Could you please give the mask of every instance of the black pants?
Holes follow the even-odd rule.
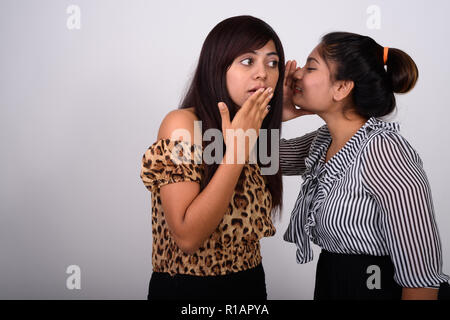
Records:
[[[148,300],[267,300],[264,270],[261,263],[258,266],[247,270],[226,275],[212,276],[197,276],[177,274],[172,277],[167,273],[153,272],[150,280],[148,296]]]
[[[332,253],[322,249],[318,262],[316,274],[316,279],[314,296],[314,300],[401,300],[402,292],[402,287],[397,284],[394,280],[394,266],[389,256],[384,256],[380,257],[365,255],[352,255]]]
[[[317,266],[314,299],[319,300],[397,300],[401,299],[402,293],[402,287],[397,284],[393,279],[394,275],[394,266],[389,256],[380,257],[365,255],[352,255],[332,253],[322,249]],[[440,284],[440,288],[438,294],[438,300],[450,300],[450,287],[449,283],[445,282]],[[376,278],[379,272],[379,279],[378,284]]]

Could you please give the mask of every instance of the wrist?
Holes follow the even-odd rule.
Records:
[[[248,160],[248,157],[243,158],[238,156],[237,152],[225,152],[221,164],[230,165],[240,166],[243,167]]]

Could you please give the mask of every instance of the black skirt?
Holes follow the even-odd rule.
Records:
[[[402,287],[394,281],[394,266],[389,256],[352,255],[332,253],[322,249],[317,266],[314,296],[314,300],[400,300],[402,295]]]
[[[226,275],[212,276],[198,276],[178,274],[172,276],[167,273],[153,272],[149,284],[149,290],[147,298],[150,300],[267,300],[264,270],[261,263],[257,267],[242,271]]]

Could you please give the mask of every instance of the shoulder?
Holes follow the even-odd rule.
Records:
[[[405,137],[402,136],[398,131],[390,130],[378,130],[370,135],[363,153],[365,156],[366,160],[375,160],[379,162],[384,162],[391,165],[399,162],[406,161],[422,165],[422,161],[418,153]]]
[[[161,123],[158,133],[158,140],[164,139],[179,140],[186,140],[184,134],[190,133],[191,140],[194,136],[195,126],[195,121],[199,121],[198,117],[195,114],[193,108],[187,109],[178,109],[170,111],[164,118]]]
[[[421,189],[422,191],[429,187],[427,185],[427,177],[422,160],[418,153],[400,133],[393,131],[380,131],[373,135],[364,148],[361,157],[361,172],[362,178],[366,187],[373,192],[382,193],[388,193],[398,195],[402,192]]]
[[[323,125],[323,126],[316,130],[308,134],[310,139],[311,139],[311,150],[314,150],[322,148],[330,143],[331,137],[330,133],[328,129],[327,125]]]

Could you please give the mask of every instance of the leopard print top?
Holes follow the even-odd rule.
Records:
[[[246,163],[240,176],[226,213],[217,228],[195,253],[187,254],[180,250],[172,238],[162,210],[160,195],[160,187],[167,184],[185,181],[191,181],[200,183],[203,174],[202,155],[202,147],[198,145],[191,145],[184,141],[163,139],[157,141],[149,147],[142,158],[141,177],[144,184],[151,193],[152,209],[152,233],[153,237],[152,256],[153,272],[165,272],[172,275],[183,274],[202,276],[217,275],[223,275],[244,270],[255,267],[261,262],[260,245],[259,240],[263,237],[274,236],[275,230],[270,214],[272,207],[272,198],[268,188],[257,164]],[[183,163],[176,163],[171,156],[172,152],[183,158]]]

